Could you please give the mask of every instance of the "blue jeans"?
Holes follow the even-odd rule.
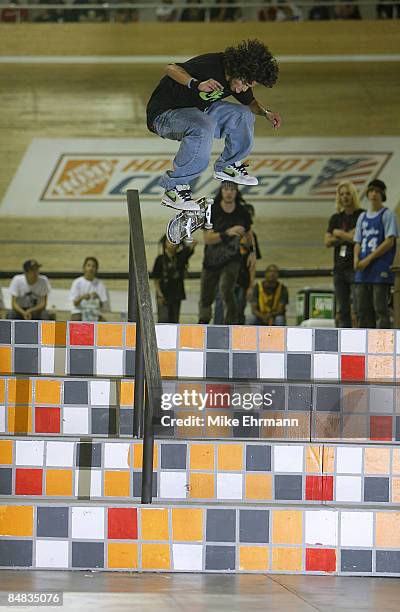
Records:
[[[246,306],[246,292],[244,288],[236,284],[234,291],[236,297],[238,308],[238,324],[245,324],[245,317],[244,313]],[[215,300],[213,322],[215,325],[219,325],[223,324],[224,317],[223,314],[223,303],[219,289],[218,289]]]
[[[206,170],[209,163],[214,138],[225,138],[225,145],[223,151],[215,163],[215,170],[220,171],[225,167],[245,158],[251,151],[253,144],[254,124],[255,116],[247,106],[228,102],[219,101],[212,104],[209,109],[205,112],[193,107],[173,109],[164,112],[155,119],[153,126],[155,132],[163,138],[180,141],[181,144],[173,162],[173,170],[165,173],[160,180],[160,185],[166,190],[172,189],[179,184],[189,184]]]

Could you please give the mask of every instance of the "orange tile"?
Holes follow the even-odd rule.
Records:
[[[206,438],[217,439],[232,438],[232,428],[229,426],[208,423],[204,430]],[[223,416],[232,417],[232,414],[230,410],[220,410],[212,409],[212,416],[213,418],[218,416],[223,417]]]
[[[8,433],[32,433],[32,410],[30,406],[8,406]]]
[[[215,444],[200,444],[190,443],[190,470],[214,470],[214,466]]]
[[[281,426],[261,425],[261,437],[267,439],[271,438],[278,439],[287,439],[287,428]],[[268,410],[263,413],[262,416],[263,419],[273,419],[276,421],[282,419],[282,412]],[[293,414],[294,419],[296,414]],[[290,414],[290,419],[292,416]]]
[[[306,446],[306,472],[309,473],[319,474],[322,472],[323,446]]]
[[[269,567],[268,563],[269,557],[269,552],[267,546],[240,546],[239,553],[239,569],[251,571],[252,570],[267,570]]]
[[[368,355],[368,372],[367,377],[371,380],[378,380],[393,379],[394,375],[394,359],[392,356],[372,355]]]
[[[277,544],[302,544],[302,539],[303,514],[301,511],[289,510],[274,510],[272,513],[272,543]]]
[[[124,325],[115,323],[97,323],[97,345],[107,347],[123,347],[123,337]]]
[[[143,463],[142,459],[143,459],[143,442],[135,442],[133,445],[133,467],[136,469],[142,469]],[[156,443],[154,444],[153,459],[153,469],[156,469],[158,466],[158,444]]]
[[[364,470],[366,474],[389,474],[390,470],[390,448],[372,447],[368,447],[364,449]]]
[[[200,508],[172,508],[172,538],[174,542],[179,541],[190,541],[194,542],[203,540],[203,510]]]
[[[145,509],[141,508],[141,540],[169,540],[168,515],[168,509]]]
[[[126,332],[125,344],[127,348],[135,348],[136,344],[136,324],[134,323],[127,323],[129,324],[125,324],[125,334]]]
[[[12,372],[11,355],[11,347],[0,347],[0,373],[3,374],[9,374]]]
[[[392,478],[392,503],[399,503],[400,501],[400,478]]]
[[[0,506],[0,536],[33,536],[33,519],[34,515],[32,506],[3,505],[5,506]]]
[[[265,327],[258,327],[259,341],[259,351],[285,351],[285,328]]]
[[[3,380],[0,380],[0,404],[4,404],[5,402],[5,379],[1,379]]]
[[[257,327],[253,326],[232,326],[232,348],[235,350],[257,350]]]
[[[32,384],[30,378],[18,379],[13,378],[8,380],[8,404],[30,404],[32,401]]]
[[[348,441],[361,442],[370,440],[369,439],[367,418],[369,420],[367,415],[357,414],[351,415],[344,415],[343,421],[342,438]]]
[[[72,470],[65,470],[47,469],[46,474],[46,496],[62,496],[71,497],[73,493],[73,475]]]
[[[396,379],[399,380],[400,380],[400,358],[398,355],[396,358]]]
[[[148,569],[149,570],[166,570],[171,569],[170,548],[169,544],[141,544],[142,558],[142,570]]]
[[[309,441],[310,437],[311,425],[311,416],[310,412],[295,412],[297,413],[286,414],[284,418],[290,419],[292,423],[291,425],[287,424],[280,427],[287,439],[295,439],[305,441]]]
[[[35,404],[44,404],[59,405],[61,400],[61,385],[60,381],[56,380],[49,380],[37,379],[35,387]]]
[[[130,473],[127,471],[124,472],[120,471],[106,471],[104,478],[104,495],[111,497],[130,497]]]
[[[400,449],[393,449],[392,469],[392,472],[395,473],[400,474]]]
[[[197,423],[196,418],[203,418],[204,413],[200,412],[197,409],[193,410],[177,411],[174,416],[178,419],[182,419],[189,418],[186,422],[187,424],[180,425],[176,425],[175,434],[177,438],[187,439],[188,438],[203,438],[203,425]]]
[[[368,332],[368,353],[393,353],[394,349],[394,331],[390,330],[381,330],[379,329],[373,330],[369,329]]]
[[[323,460],[322,469],[324,474],[331,474],[335,473],[335,447],[324,446],[323,451]]]
[[[270,474],[254,473],[248,473],[245,477],[245,499],[262,500],[268,500],[272,499],[272,477]]]
[[[66,345],[67,326],[66,322],[41,322],[41,339],[42,345],[46,345],[59,346],[65,347]]]
[[[120,406],[133,406],[134,402],[134,382],[128,381],[121,381],[120,388]]]
[[[159,351],[160,368],[162,377],[176,377],[176,368],[177,370],[176,363],[177,359],[176,358],[176,351]]]
[[[117,542],[108,542],[108,563],[107,567],[110,569],[138,569],[138,544],[126,542],[121,543]]]
[[[376,536],[376,540],[375,544],[377,547],[388,548],[400,548],[400,512],[382,512],[376,511],[376,526],[375,530]]]
[[[302,571],[302,548],[284,548],[274,547],[272,550],[272,560],[271,569],[279,571]]]
[[[190,498],[195,499],[215,499],[215,474],[199,473],[191,473],[189,480],[189,494]]]
[[[179,347],[182,349],[188,348],[199,349],[204,349],[205,345],[205,326],[201,325],[184,325],[179,327]]]
[[[11,440],[0,440],[0,464],[5,465],[12,465],[13,461],[13,441]]]
[[[219,444],[217,447],[217,467],[218,471],[239,471],[243,470],[243,459],[244,445],[241,443],[237,444]]]

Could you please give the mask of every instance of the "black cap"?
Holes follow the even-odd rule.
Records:
[[[378,179],[373,179],[373,180],[369,182],[367,189],[367,195],[371,188],[374,188],[381,192],[382,197],[382,201],[385,202],[387,198],[386,197],[386,186],[384,182]]]
[[[33,269],[38,269],[43,266],[42,265],[38,263],[38,261],[34,259],[29,259],[31,260],[26,260],[23,264],[23,269],[26,273],[27,272]]]

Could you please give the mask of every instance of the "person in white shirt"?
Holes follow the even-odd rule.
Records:
[[[108,302],[108,297],[106,288],[102,281],[96,277],[99,267],[98,260],[94,257],[88,257],[84,260],[83,267],[83,275],[74,280],[70,290],[70,301],[72,302],[71,315],[71,320],[92,321],[104,321],[101,311],[107,310]]]
[[[42,320],[51,318],[46,310],[47,302],[47,297],[51,290],[51,286],[47,277],[39,273],[41,265],[35,259],[31,259],[24,262],[23,267],[24,273],[14,276],[9,286],[12,300],[12,310],[8,313],[7,318],[12,319],[35,320]]]

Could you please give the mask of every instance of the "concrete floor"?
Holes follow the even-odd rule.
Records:
[[[0,592],[14,591],[64,591],[64,610],[101,610],[121,611],[125,610],[147,612],[153,611],[172,612],[191,610],[189,612],[231,611],[258,612],[262,610],[285,612],[299,612],[372,611],[399,612],[400,580],[393,578],[375,578],[279,575],[163,574],[137,574],[94,572],[5,571],[0,572]],[[48,607],[47,610],[60,610],[60,607]],[[24,607],[24,611],[38,608]],[[10,609],[0,605],[0,610]]]

